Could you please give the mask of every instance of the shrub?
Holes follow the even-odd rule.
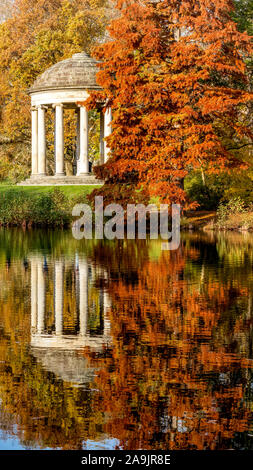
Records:
[[[225,203],[225,202],[220,203],[217,212],[217,223],[219,227],[221,227],[228,224],[228,219],[232,217],[233,219],[233,224],[235,223],[234,220],[234,216],[236,219],[236,216],[247,213],[246,206],[243,200],[239,197],[235,197]],[[241,216],[240,218],[240,222],[242,220]]]
[[[0,195],[0,223],[3,225],[21,225],[27,223],[31,216],[32,212],[32,205],[30,200],[25,193],[14,191],[16,190],[10,190],[5,193]]]
[[[0,195],[0,225],[32,225],[63,226],[68,225],[71,221],[71,204],[69,199],[58,188],[44,194],[36,195],[32,197],[23,191],[12,189]]]
[[[70,202],[63,192],[58,189],[54,189],[54,190],[47,193],[36,196],[34,200],[33,215],[33,223],[37,225],[64,226],[71,222]]]

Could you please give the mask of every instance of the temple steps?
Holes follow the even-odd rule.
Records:
[[[98,180],[93,174],[85,176],[64,176],[60,177],[56,176],[50,176],[32,177],[18,183],[18,186],[53,186],[76,185],[102,185],[104,181]]]

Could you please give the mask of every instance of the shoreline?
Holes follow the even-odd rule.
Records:
[[[72,225],[76,218],[72,216],[72,209],[77,204],[89,204],[87,197],[94,189],[94,185],[90,186],[46,187],[26,187],[4,184],[0,185],[0,227],[45,228],[71,228]],[[235,231],[241,233],[248,232],[253,233],[253,210],[247,210],[245,209],[238,212],[231,212],[220,218],[218,211],[203,210],[189,211],[182,215],[180,226],[182,231],[197,231],[228,232]]]
[[[253,232],[253,211],[245,211],[245,212],[228,215],[226,219],[221,222],[218,218],[217,211],[196,211],[195,213],[193,212],[187,214],[183,220],[182,229],[191,230],[197,230],[217,232],[233,232],[231,231],[242,233],[246,232],[251,233]]]

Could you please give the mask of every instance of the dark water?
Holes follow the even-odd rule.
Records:
[[[36,448],[89,449],[253,449],[253,301],[252,297],[253,235],[230,233],[226,235],[183,234],[181,248],[176,251],[161,251],[161,241],[75,241],[69,232],[56,232],[1,230],[0,236],[0,449]]]

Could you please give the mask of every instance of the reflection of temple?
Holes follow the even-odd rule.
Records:
[[[42,364],[45,368],[64,380],[79,383],[88,382],[92,378],[94,371],[87,368],[87,361],[81,354],[77,355],[77,350],[88,347],[97,352],[102,351],[104,346],[108,345],[110,341],[110,323],[107,316],[107,310],[110,305],[108,295],[102,288],[93,288],[96,274],[94,267],[88,264],[86,259],[76,257],[75,263],[62,259],[54,260],[48,263],[46,259],[41,256],[30,256],[31,268],[31,345],[33,354]],[[66,269],[74,276],[75,286],[73,304],[76,312],[69,312],[75,314],[75,325],[70,334],[68,330],[64,329],[64,319],[66,315],[65,297],[66,293]],[[53,301],[53,311],[54,317],[53,324],[49,329],[47,323],[47,316],[50,298],[49,284],[50,274],[52,278],[53,290],[51,294]]]

